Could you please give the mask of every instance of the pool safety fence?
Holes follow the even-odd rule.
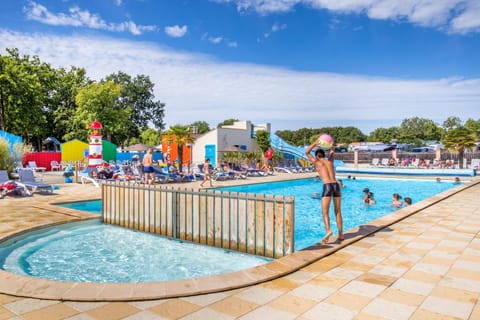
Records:
[[[145,232],[153,233],[176,239],[272,258],[278,258],[294,252],[294,197],[257,194],[252,194],[214,190],[176,189],[157,185],[149,186],[114,182],[102,184],[102,206],[103,222]]]

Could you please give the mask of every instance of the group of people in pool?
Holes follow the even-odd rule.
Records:
[[[412,199],[409,197],[405,197],[402,202],[402,197],[401,195],[397,193],[393,193],[392,198],[392,206],[398,208],[402,207],[403,206],[408,206],[412,204]],[[376,204],[375,203],[374,194],[368,189],[370,188],[364,188],[363,191],[364,195],[362,200],[365,204],[370,205]]]

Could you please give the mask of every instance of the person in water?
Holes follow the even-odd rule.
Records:
[[[313,142],[306,150],[306,155],[308,158],[314,165],[323,183],[323,190],[321,200],[322,212],[322,216],[325,224],[326,234],[321,243],[324,245],[328,243],[329,239],[332,235],[330,224],[329,208],[333,197],[334,209],[338,230],[338,240],[343,241],[343,224],[341,212],[341,189],[335,177],[334,162],[334,146],[332,145],[328,158],[326,160],[324,150],[318,147],[315,152],[315,156],[311,155],[312,150],[316,147],[317,143]]]
[[[398,208],[402,206],[402,203],[401,198],[402,198],[398,193],[394,193],[392,196],[392,206],[396,207]]]

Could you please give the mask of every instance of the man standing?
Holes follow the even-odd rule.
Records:
[[[273,165],[273,161],[274,151],[269,147],[265,152],[265,157],[266,157],[268,162],[268,166],[271,168]]]
[[[316,140],[306,150],[306,155],[308,158],[314,165],[323,183],[323,189],[321,201],[322,210],[322,214],[326,230],[326,234],[321,243],[324,245],[328,243],[328,241],[332,234],[330,224],[329,209],[332,196],[334,201],[334,208],[338,230],[338,241],[343,241],[343,224],[341,212],[341,189],[335,177],[334,164],[334,146],[332,145],[328,159],[325,159],[325,152],[319,147],[315,152],[315,157],[311,155],[311,152],[317,144]]]
[[[143,158],[142,165],[143,163],[143,172],[145,176],[145,184],[154,184],[155,180],[153,164],[153,157],[152,152],[153,152],[152,148],[148,148],[146,153]]]

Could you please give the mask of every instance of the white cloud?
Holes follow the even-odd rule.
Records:
[[[55,67],[68,67],[72,65],[86,68],[88,77],[97,80],[120,70],[132,75],[142,74],[149,75],[155,86],[156,98],[166,103],[166,124],[188,124],[198,120],[207,121],[213,126],[225,119],[234,118],[250,120],[256,123],[271,122],[274,130],[304,127],[319,127],[327,125],[351,125],[367,132],[376,127],[387,127],[400,124],[402,119],[416,116],[431,119],[440,123],[451,115],[463,118],[480,119],[480,79],[465,80],[460,78],[421,80],[409,80],[315,72],[301,72],[255,64],[225,63],[204,55],[189,53],[179,53],[151,43],[116,39],[103,37],[65,36],[42,34],[25,34],[0,29],[0,50],[14,46],[18,48],[21,54],[38,55],[42,61],[51,63]]]
[[[406,21],[420,26],[436,28],[451,33],[457,33],[464,34],[472,32],[480,32],[480,1],[476,0],[211,0],[218,3],[235,3],[239,11],[247,11],[252,10],[264,15],[272,13],[285,12],[293,10],[296,5],[302,5],[322,10],[323,9],[338,13],[351,13],[364,14],[373,19],[391,20],[398,21]]]
[[[51,12],[44,6],[33,1],[29,1],[27,6],[24,7],[24,11],[28,19],[55,26],[63,26],[84,27],[119,32],[127,31],[135,35],[139,35],[146,31],[156,31],[158,28],[152,25],[137,25],[132,21],[128,21],[120,23],[108,23],[99,16],[100,15],[90,13],[88,10],[83,10],[78,7],[71,7],[68,14],[62,13],[55,14]]]
[[[179,38],[184,36],[187,32],[188,27],[185,25],[184,24],[181,28],[179,25],[175,25],[173,26],[169,26],[165,27],[164,31],[168,36],[173,37]]]
[[[269,32],[265,32],[264,35],[265,38],[268,38],[272,33],[277,32],[283,30],[285,30],[287,28],[287,24],[282,24],[274,23],[271,28]]]
[[[209,37],[208,39],[211,43],[216,44],[220,44],[222,42],[223,38],[221,37]]]
[[[122,0],[114,0],[114,4],[117,6],[121,6],[123,2]]]
[[[204,33],[201,38],[201,40],[207,41],[213,44],[218,45],[223,43],[232,48],[236,48],[238,47],[238,43],[235,41],[230,40],[227,38],[220,36],[216,36],[218,37],[211,36],[207,33]]]

